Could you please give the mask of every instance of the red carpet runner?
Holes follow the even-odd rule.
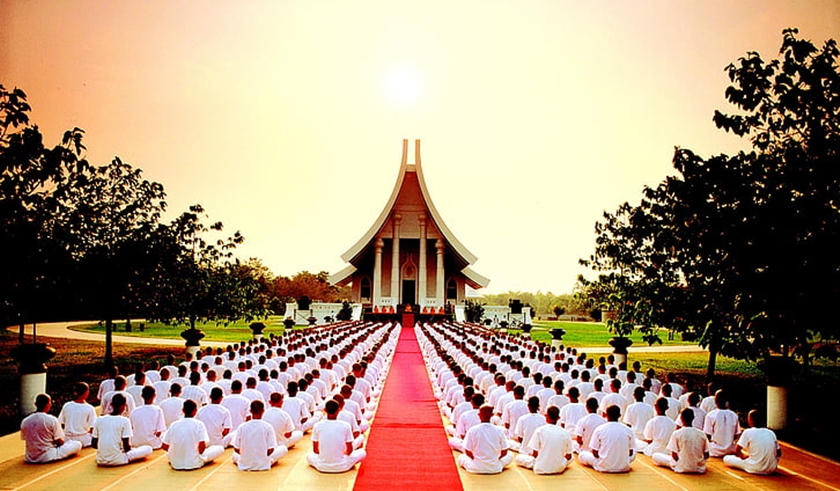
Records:
[[[353,491],[375,491],[390,489],[403,491],[450,490],[461,490],[462,486],[426,371],[418,343],[413,328],[403,328],[389,374],[385,384],[376,415],[371,427],[366,448],[367,456],[360,467]]]

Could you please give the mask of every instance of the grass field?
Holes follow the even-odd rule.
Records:
[[[613,335],[609,333],[604,323],[586,322],[536,321],[533,326],[531,333],[532,339],[546,342],[550,342],[551,336],[548,331],[554,328],[563,328],[566,332],[562,340],[568,345],[578,347],[607,346],[608,341]],[[668,340],[668,330],[662,330],[658,333],[665,346],[680,345],[692,345],[696,343],[681,341],[677,335],[675,340]],[[630,337],[633,341],[635,346],[645,346],[640,333],[634,333]]]
[[[182,324],[168,324],[157,322],[144,322],[142,332],[140,328],[140,321],[131,321],[131,331],[126,331],[126,321],[114,322],[114,332],[119,335],[167,339],[181,339],[180,333],[189,326]],[[205,340],[217,342],[235,342],[246,341],[252,338],[252,332],[249,327],[250,322],[240,321],[227,324],[223,322],[198,322],[195,327],[205,332]],[[284,331],[283,316],[271,316],[265,319],[258,319],[267,326],[263,333],[266,337],[271,333],[279,334]],[[106,328],[102,322],[72,327],[76,331],[95,332],[104,334]]]

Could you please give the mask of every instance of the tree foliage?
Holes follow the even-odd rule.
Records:
[[[797,37],[796,29],[784,30],[780,58],[766,62],[754,51],[725,68],[733,85],[726,89],[726,99],[738,109],[736,114],[715,113],[714,122],[724,130],[751,137],[753,151],[730,156],[720,155],[705,159],[686,149],[676,149],[673,162],[678,173],[654,188],[646,188],[639,206],[623,205],[596,225],[596,252],[583,263],[600,272],[599,279],[584,286],[594,299],[617,312],[618,330],[649,329],[664,325],[694,334],[711,351],[710,375],[718,352],[744,359],[768,359],[777,354],[806,358],[815,340],[837,340],[838,331],[826,308],[840,291],[840,190],[838,156],[840,145],[840,75],[836,62],[838,51],[834,39],[819,47]]]

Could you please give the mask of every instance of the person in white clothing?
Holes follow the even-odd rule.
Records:
[[[58,420],[62,427],[67,440],[77,441],[81,443],[83,448],[91,446],[91,433],[93,425],[96,419],[96,413],[94,407],[86,401],[89,395],[89,387],[87,383],[83,382],[78,382],[75,386],[73,392],[74,399],[64,404],[58,417]]]
[[[180,397],[181,391],[181,385],[177,383],[173,383],[170,387],[170,394],[168,398],[159,402],[158,406],[161,408],[164,414],[164,420],[167,428],[171,426],[172,423],[182,418],[183,412],[182,413],[184,399]]]
[[[144,405],[137,408],[132,412],[129,418],[132,424],[133,435],[130,442],[132,447],[138,447],[144,445],[148,445],[153,449],[160,449],[162,444],[161,435],[166,429],[165,419],[163,411],[159,406],[154,405],[156,394],[154,386],[143,386],[141,393]]]
[[[233,435],[231,434],[232,426],[232,418],[229,410],[221,404],[224,396],[223,391],[220,387],[213,387],[210,393],[210,404],[200,408],[196,414],[196,418],[204,423],[208,433],[209,441],[209,445],[218,445],[225,448],[231,445]]]
[[[775,472],[782,454],[781,448],[773,431],[765,427],[764,415],[755,409],[748,413],[748,424],[750,428],[744,430],[738,441],[734,455],[728,455],[723,458],[723,462],[728,466],[741,469],[751,474],[767,475]]]
[[[312,436],[313,451],[306,455],[308,464],[320,472],[327,473],[339,473],[348,471],[365,458],[366,454],[364,449],[354,450],[352,430],[348,423],[338,420],[339,403],[331,399],[325,403],[326,418],[313,425]]]
[[[651,456],[657,453],[665,452],[669,442],[670,438],[676,427],[675,423],[667,414],[670,402],[666,397],[660,397],[655,404],[657,416],[648,421],[645,426],[643,443],[637,442],[637,449],[642,448],[645,455]]]
[[[130,420],[122,414],[126,404],[126,398],[122,393],[117,393],[112,397],[110,402],[112,410],[111,414],[99,417],[94,424],[92,432],[92,447],[97,449],[96,462],[98,466],[120,466],[149,456],[152,452],[152,447],[148,445],[141,445],[132,449],[129,442],[132,435],[132,426]]]
[[[290,449],[303,438],[303,433],[295,428],[294,422],[289,414],[283,409],[284,395],[279,392],[274,392],[270,394],[269,401],[270,406],[263,415],[262,419],[272,425],[275,430],[277,442],[283,445]]]
[[[679,413],[682,427],[672,433],[666,449],[671,453],[656,453],[652,455],[653,462],[657,465],[670,468],[677,473],[706,473],[706,461],[709,457],[709,443],[705,433],[693,426],[694,412],[693,408],[685,408]]]
[[[449,444],[452,449],[460,452],[464,452],[464,438],[471,427],[478,425],[481,421],[479,415],[479,408],[484,405],[485,399],[483,394],[479,393],[475,393],[471,399],[472,409],[464,412],[461,415],[456,426],[455,433],[449,440]]]
[[[464,453],[458,456],[457,463],[469,473],[480,474],[498,474],[513,461],[513,455],[508,453],[506,437],[502,429],[491,424],[494,408],[489,405],[483,405],[479,410],[479,416],[481,423],[471,428],[467,432],[463,442],[464,448]]]
[[[715,395],[716,409],[707,414],[704,424],[704,432],[709,436],[710,442],[710,453],[712,457],[721,457],[735,453],[737,437],[740,433],[739,419],[736,413],[728,408],[728,396],[723,390],[719,390]]]
[[[100,415],[108,415],[112,414],[112,410],[111,399],[117,394],[122,394],[127,402],[124,406],[122,415],[128,417],[130,413],[135,407],[134,399],[125,389],[127,382],[124,376],[117,375],[114,380],[114,390],[105,393],[101,401],[100,408]]]
[[[559,424],[565,429],[570,432],[574,430],[578,421],[587,415],[587,411],[585,405],[579,402],[579,393],[576,387],[570,387],[567,394],[570,402],[564,405],[560,408],[560,415]]]
[[[257,399],[251,402],[250,407],[251,419],[243,424],[237,429],[233,442],[234,452],[232,459],[240,471],[259,471],[268,470],[288,453],[288,449],[283,445],[278,445],[273,427],[261,419],[265,409],[263,401]]]
[[[634,436],[637,440],[644,440],[644,432],[645,426],[649,420],[653,419],[656,415],[654,407],[644,402],[645,392],[644,387],[636,386],[633,392],[633,396],[636,402],[629,405],[626,409],[623,418],[623,422],[629,426],[633,430]]]
[[[224,448],[220,446],[208,446],[209,438],[205,425],[194,417],[198,408],[194,401],[188,399],[183,402],[183,418],[174,422],[164,435],[162,448],[166,451],[172,468],[176,470],[192,470],[200,468],[206,464],[210,463],[223,454]]]
[[[530,440],[535,430],[546,423],[545,417],[539,414],[540,401],[537,396],[532,396],[527,402],[530,413],[517,419],[516,427],[513,430],[512,435],[513,437],[509,443],[509,448],[521,454],[530,455],[533,449],[529,445]]]
[[[579,420],[575,426],[573,434],[575,441],[575,451],[579,453],[585,451],[591,451],[590,443],[591,438],[597,428],[607,422],[599,413],[599,404],[596,398],[589,398],[586,402],[587,415]]]
[[[24,460],[29,463],[46,463],[64,459],[79,453],[82,448],[82,443],[78,441],[65,441],[65,435],[57,418],[48,413],[52,407],[52,402],[50,396],[46,394],[39,394],[35,399],[36,411],[22,420],[20,438],[25,441],[25,451]]]
[[[249,399],[241,395],[243,386],[241,381],[235,379],[231,384],[231,394],[224,397],[220,404],[229,410],[231,418],[231,425],[232,431],[235,430],[246,420],[249,413],[250,401]]]
[[[545,420],[546,424],[536,429],[527,445],[532,450],[530,455],[522,453],[516,457],[516,463],[521,467],[531,469],[537,474],[541,475],[562,473],[571,461],[573,449],[571,435],[557,424],[560,410],[555,406],[550,406],[546,411]]]
[[[583,465],[593,467],[596,471],[608,473],[618,473],[629,472],[636,455],[635,448],[635,442],[632,431],[626,426],[618,421],[621,415],[621,408],[616,405],[610,405],[606,411],[608,422],[598,427],[593,434],[589,444],[592,450],[579,453],[578,461]]]

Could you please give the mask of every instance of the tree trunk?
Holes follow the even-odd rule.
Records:
[[[706,377],[709,382],[714,378],[716,366],[716,362],[717,350],[710,346],[709,351],[709,358]]]
[[[109,317],[105,322],[105,355],[104,362],[106,369],[110,369],[114,366],[112,341],[113,323]]]

